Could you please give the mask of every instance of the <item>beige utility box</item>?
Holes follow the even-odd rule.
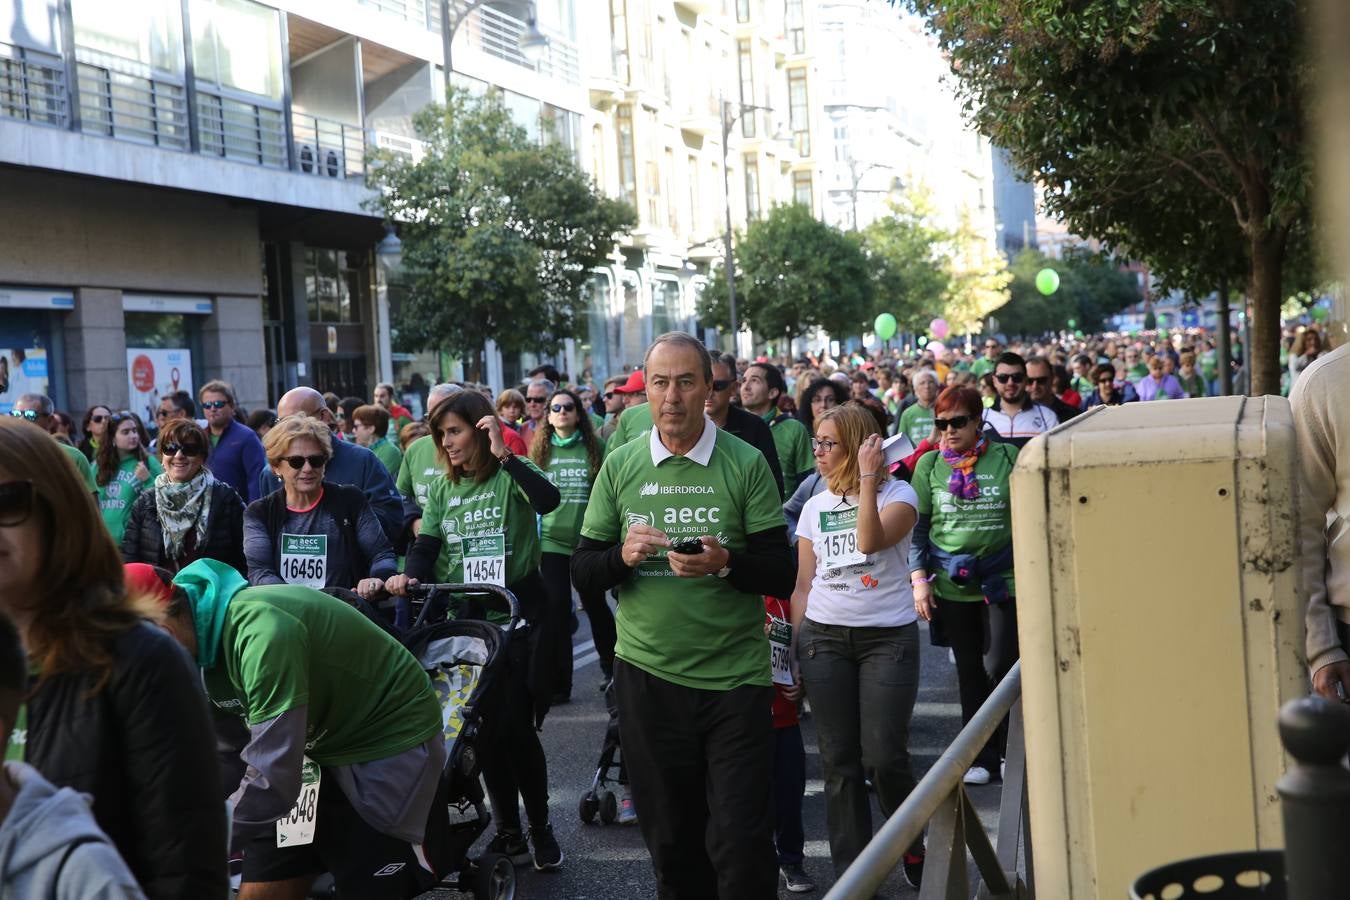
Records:
[[[1302,623],[1296,592],[1295,436],[1288,402],[1282,398],[1233,397],[1130,404],[1088,412],[1025,446],[1011,480],[1032,844],[1037,895],[1058,900],[1123,897],[1137,874],[1166,862],[1211,853],[1283,846],[1276,782],[1286,766],[1276,728],[1280,704],[1307,692]]]

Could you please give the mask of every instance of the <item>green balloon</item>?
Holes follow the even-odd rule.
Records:
[[[1070,318],[1067,322],[1069,329],[1074,329],[1077,325],[1076,319]]]
[[[1038,291],[1044,295],[1050,295],[1056,292],[1060,284],[1060,278],[1057,272],[1052,268],[1047,267],[1039,271],[1035,278],[1035,284]]]
[[[897,329],[897,321],[893,315],[889,313],[882,313],[877,316],[874,323],[874,330],[877,337],[881,340],[885,341],[893,337]]]
[[[1326,319],[1329,311],[1325,307],[1317,306],[1311,309],[1310,314],[1312,319],[1317,322],[1320,322]]]

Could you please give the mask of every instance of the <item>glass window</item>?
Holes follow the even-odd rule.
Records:
[[[792,130],[796,150],[799,156],[806,157],[810,155],[810,135],[806,69],[796,67],[788,72],[790,126]]]
[[[738,61],[740,85],[740,93],[739,98],[742,105],[750,105],[754,103],[754,89],[752,48],[750,39],[739,39],[738,44]],[[742,109],[741,122],[743,137],[754,138],[756,133],[754,111]]]
[[[282,98],[283,87],[279,22],[277,10],[244,0],[190,0],[195,78],[200,81],[278,100]]]
[[[680,287],[677,281],[658,280],[652,284],[652,297],[651,330],[654,337],[672,331],[672,319],[679,314],[679,303]]]
[[[745,192],[747,220],[758,220],[760,213],[759,177],[757,159],[754,154],[746,154],[744,158],[745,176]]]
[[[794,54],[800,54],[805,52],[805,27],[802,0],[785,0],[785,24],[789,43]]]
[[[354,323],[361,321],[361,309],[367,293],[364,279],[368,276],[364,255],[322,248],[306,248],[306,300],[308,317],[311,322],[336,323]]]
[[[615,111],[618,151],[621,198],[632,204],[636,204],[636,175],[634,137],[631,105],[625,104],[617,106]]]
[[[794,203],[805,206],[810,210],[813,205],[812,176],[810,172],[805,171],[793,172],[793,189]]]
[[[750,21],[751,15],[751,9],[750,0],[736,0],[736,8],[737,22],[744,23]]]
[[[181,74],[184,69],[180,2],[176,0],[123,0],[113,3],[102,0],[72,0],[72,15],[77,46],[145,64],[156,70]]]

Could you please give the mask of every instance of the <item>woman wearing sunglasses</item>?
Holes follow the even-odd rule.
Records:
[[[98,500],[104,521],[114,541],[120,546],[131,510],[137,498],[148,487],[153,487],[152,480],[164,472],[160,463],[146,452],[148,436],[142,423],[135,414],[124,411],[111,417],[107,423],[109,439],[100,445],[95,460],[96,467],[95,480],[98,486]]]
[[[1138,401],[1139,397],[1134,387],[1128,381],[1118,382],[1117,372],[1113,365],[1106,363],[1096,366],[1092,371],[1092,378],[1096,388],[1083,400],[1083,410],[1103,405],[1111,406]]]
[[[107,421],[111,416],[111,412],[108,407],[101,405],[96,405],[89,408],[84,415],[81,425],[82,439],[78,445],[78,449],[84,454],[89,462],[94,464],[99,446],[103,439],[107,428]]]
[[[120,853],[149,898],[226,898],[226,831],[213,731],[197,673],[172,638],[142,619],[142,612],[127,596],[121,557],[102,524],[98,508],[55,441],[40,430],[6,417],[0,420],[0,607],[17,625],[34,675],[12,731],[6,758],[29,763],[55,785],[91,795],[94,816]]]
[[[932,644],[952,648],[956,663],[963,724],[968,723],[1018,657],[1009,482],[1018,451],[1014,445],[992,440],[981,432],[982,403],[978,392],[965,386],[946,389],[936,402],[934,425],[940,436],[940,449],[926,454],[916,465],[912,483],[918,498],[918,519],[908,557],[916,613],[929,622]],[[1003,737],[992,736],[963,779],[967,784],[986,784],[999,769]],[[990,642],[985,657],[985,634]]]
[[[154,490],[144,490],[134,504],[121,542],[125,563],[148,563],[173,573],[199,558],[213,558],[246,573],[246,563],[243,551],[243,502],[233,488],[218,479],[204,467],[209,445],[205,431],[190,418],[166,421],[159,433],[158,446],[163,473],[154,478]]]
[[[798,572],[791,604],[796,678],[774,678],[790,689],[788,700],[796,700],[802,685],[810,698],[824,772],[831,861],[840,875],[872,838],[870,800],[864,778],[870,776],[884,817],[889,817],[916,786],[908,751],[908,731],[919,683],[919,652],[917,619],[909,583],[907,557],[918,504],[912,487],[889,475],[878,421],[865,407],[850,404],[830,409],[817,420],[813,451],[827,489],[806,501],[797,526]],[[921,838],[904,855],[905,877],[916,887],[921,876],[923,848]]]
[[[296,414],[279,420],[263,442],[269,466],[282,482],[282,488],[248,506],[244,520],[244,546],[250,584],[297,584],[319,589],[334,587],[354,589],[367,600],[384,589],[384,580],[397,572],[396,556],[363,491],[355,487],[324,481],[325,468],[332,455],[332,438],[326,424],[315,418]]]
[[[549,597],[548,638],[555,656],[553,703],[570,701],[573,666],[571,632],[572,611],[570,561],[578,541],[581,523],[593,483],[604,457],[604,443],[595,433],[593,421],[585,412],[578,393],[559,388],[549,399],[545,422],[536,432],[529,456],[561,493],[560,506],[541,518],[541,571]],[[590,621],[592,634],[606,684],[612,675],[617,626],[602,592],[581,594],[582,604]]]

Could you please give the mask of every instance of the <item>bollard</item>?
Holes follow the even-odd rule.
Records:
[[[1350,879],[1350,854],[1345,853],[1350,834],[1350,771],[1341,762],[1350,750],[1350,709],[1341,703],[1316,696],[1290,701],[1280,710],[1279,725],[1283,745],[1295,761],[1276,785],[1282,800],[1285,846],[1285,867],[1290,900],[1328,900],[1346,896]]]

